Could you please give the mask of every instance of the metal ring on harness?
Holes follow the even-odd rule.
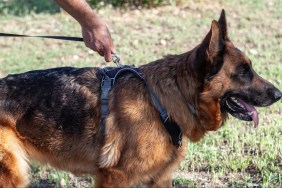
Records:
[[[123,66],[120,61],[120,57],[116,54],[112,54],[112,57],[113,61],[118,67],[122,67]]]

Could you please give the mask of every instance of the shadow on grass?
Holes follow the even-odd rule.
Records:
[[[41,179],[37,181],[32,183],[29,187],[30,188],[53,188],[58,187],[60,186],[56,185],[56,183],[51,181],[47,179]]]

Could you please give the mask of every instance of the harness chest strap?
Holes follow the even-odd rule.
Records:
[[[137,77],[144,81],[146,85],[146,83],[143,77],[139,71],[139,69],[131,66],[126,66],[125,64],[125,66],[114,68],[106,68],[102,69],[103,79],[102,77],[101,88],[101,126],[105,127],[105,120],[108,113],[108,95],[112,87],[115,83],[116,79],[121,75],[126,72],[128,72],[132,73]],[[162,119],[164,126],[170,135],[173,143],[176,147],[181,147],[182,143],[182,133],[178,125],[170,119],[167,113],[156,96],[152,91],[149,91],[154,104],[158,111],[159,111],[161,119]]]

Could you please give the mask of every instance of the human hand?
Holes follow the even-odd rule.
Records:
[[[94,24],[86,25],[87,26],[82,26],[82,35],[86,46],[91,49],[97,52],[102,56],[104,56],[105,61],[109,62],[112,61],[112,54],[116,52],[115,51],[110,33],[107,27],[103,22],[99,21],[96,20]]]

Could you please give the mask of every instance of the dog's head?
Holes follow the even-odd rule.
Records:
[[[245,54],[235,47],[228,37],[226,19],[224,9],[218,21],[213,21],[209,32],[199,47],[200,53],[205,59],[198,68],[202,74],[200,76],[204,83],[202,97],[206,100],[211,99],[216,99],[220,105],[222,116],[224,116],[228,113],[239,119],[247,121],[253,121],[256,126],[258,125],[258,113],[254,106],[261,107],[269,106],[280,99],[282,95],[280,91],[274,86],[272,84],[261,77],[252,69],[252,62]]]

